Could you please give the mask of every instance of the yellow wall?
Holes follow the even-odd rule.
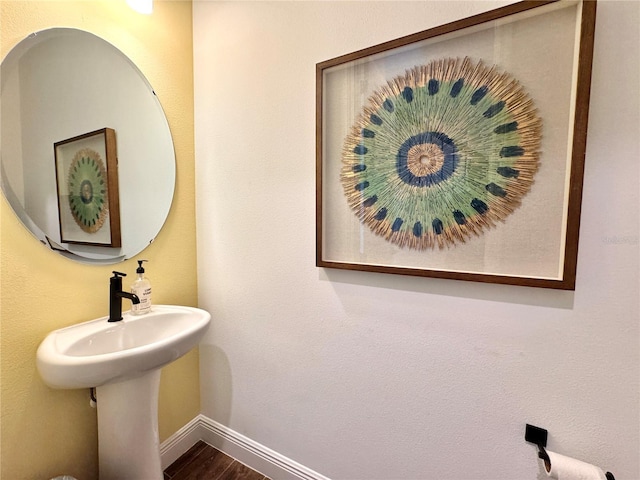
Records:
[[[75,263],[50,252],[25,230],[2,197],[0,205],[0,477],[5,480],[44,479],[65,473],[86,480],[97,478],[97,436],[96,411],[89,406],[89,390],[67,391],[49,389],[40,379],[36,369],[35,355],[38,344],[50,330],[108,314],[108,279],[114,266],[91,266]],[[155,89],[167,116],[175,145],[177,165],[177,181],[174,200],[168,220],[158,237],[142,254],[149,260],[147,272],[154,288],[154,303],[197,305],[194,193],[192,22],[190,1],[156,1],[153,15],[145,17],[130,10],[124,0],[106,0],[67,2],[45,1],[2,1],[0,5],[0,44],[2,58],[30,32],[55,26],[68,26],[90,31],[115,45],[137,64]],[[163,370],[160,395],[160,440],[164,440],[199,413],[198,354],[194,351]],[[135,274],[135,261],[128,261],[117,266],[118,270]]]

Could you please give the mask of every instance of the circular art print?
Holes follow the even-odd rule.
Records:
[[[457,245],[502,221],[515,210],[531,187],[539,162],[541,123],[532,101],[517,80],[507,73],[470,60],[445,58],[412,69],[376,90],[369,99],[345,140],[342,157],[341,182],[350,206],[362,222],[378,235],[400,246],[420,250]]]
[[[87,233],[95,233],[102,227],[108,212],[107,195],[106,169],[103,161],[98,152],[88,148],[83,148],[76,153],[69,168],[68,182],[69,194],[69,204],[72,215],[78,226]]]

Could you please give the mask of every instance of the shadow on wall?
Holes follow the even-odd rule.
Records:
[[[553,289],[484,283],[478,282],[424,278],[420,282],[416,282],[415,277],[367,272],[356,272],[345,270],[324,268],[319,270],[319,280],[339,284],[365,285],[371,287],[432,294],[436,295],[514,304],[546,307],[572,310],[574,306],[574,291],[557,290]]]
[[[212,409],[202,412],[211,419],[228,426],[231,416],[232,395],[233,389],[232,377],[230,364],[227,356],[224,351],[217,346],[202,342],[199,347],[200,357],[200,364],[210,366],[213,371],[211,374],[212,378],[201,379],[201,388],[202,404]],[[211,372],[211,368],[207,368],[207,372]]]

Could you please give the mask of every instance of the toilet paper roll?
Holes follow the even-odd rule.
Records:
[[[602,469],[594,465],[569,457],[546,450],[550,460],[548,464],[545,460],[544,465],[547,476],[560,480],[606,480],[606,476]]]

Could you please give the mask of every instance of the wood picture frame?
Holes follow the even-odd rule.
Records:
[[[596,10],[596,1],[553,0],[520,2],[321,62],[316,65],[316,266],[321,267],[570,290],[575,289],[578,245]]]
[[[116,248],[121,247],[121,239],[117,152],[115,131],[110,128],[105,128],[54,143],[56,182],[61,243],[69,243]]]

